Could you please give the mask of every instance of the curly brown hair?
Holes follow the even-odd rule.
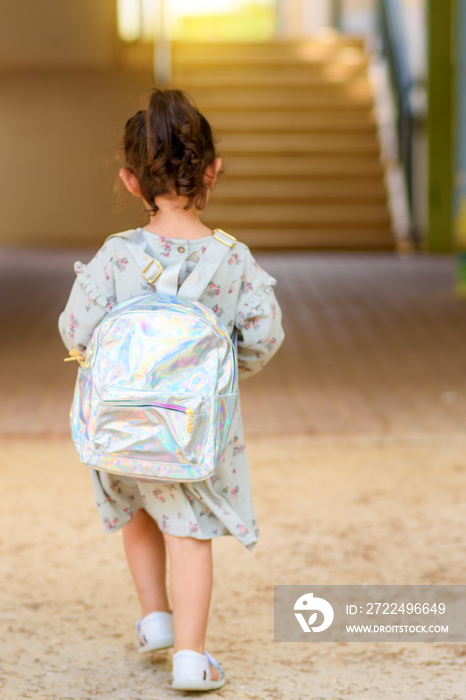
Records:
[[[137,178],[143,198],[150,204],[152,213],[156,213],[158,208],[155,202],[155,197],[173,192],[188,199],[186,210],[195,205],[199,210],[205,207],[208,187],[204,184],[205,168],[214,161],[217,156],[211,127],[189,96],[181,90],[154,88],[147,109],[139,111],[126,122],[123,145],[126,161],[126,166]]]

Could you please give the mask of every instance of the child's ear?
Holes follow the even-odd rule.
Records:
[[[218,176],[220,170],[222,165],[222,160],[217,157],[206,167],[204,177],[204,184],[207,189],[212,189],[214,186]]]
[[[135,196],[141,197],[141,190],[137,179],[133,172],[128,168],[125,167],[120,169],[119,174],[121,179],[129,192]]]

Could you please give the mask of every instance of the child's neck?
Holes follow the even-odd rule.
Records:
[[[156,214],[151,216],[150,223],[142,228],[148,231],[167,238],[177,238],[191,240],[205,237],[212,234],[212,230],[203,224],[199,219],[201,212],[194,206],[187,210],[183,208],[182,204],[176,203],[172,201],[156,201],[159,208]]]

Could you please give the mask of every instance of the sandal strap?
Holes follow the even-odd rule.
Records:
[[[224,672],[221,663],[218,661],[213,657],[206,651],[205,650],[204,654],[206,657],[210,665],[211,665],[218,671],[219,675],[219,680],[224,677]],[[209,668],[209,672],[210,674],[210,670]]]

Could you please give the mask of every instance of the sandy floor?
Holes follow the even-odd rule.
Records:
[[[229,680],[223,689],[209,697],[240,698],[336,700],[349,697],[358,700],[459,700],[466,697],[466,644],[416,643],[283,644],[273,642],[273,584],[408,583],[465,583],[466,577],[464,550],[465,517],[463,487],[466,471],[466,439],[383,442],[348,439],[276,438],[251,438],[248,443],[256,508],[262,539],[253,552],[246,551],[231,537],[215,541],[216,577],[207,648],[222,661]],[[139,611],[122,552],[121,536],[102,534],[87,475],[68,440],[23,442],[5,441],[0,444],[3,495],[0,543],[2,575],[0,657],[0,696],[6,700],[21,698],[149,700],[180,697],[170,688],[171,652],[160,652],[142,658],[136,651],[134,627]]]

